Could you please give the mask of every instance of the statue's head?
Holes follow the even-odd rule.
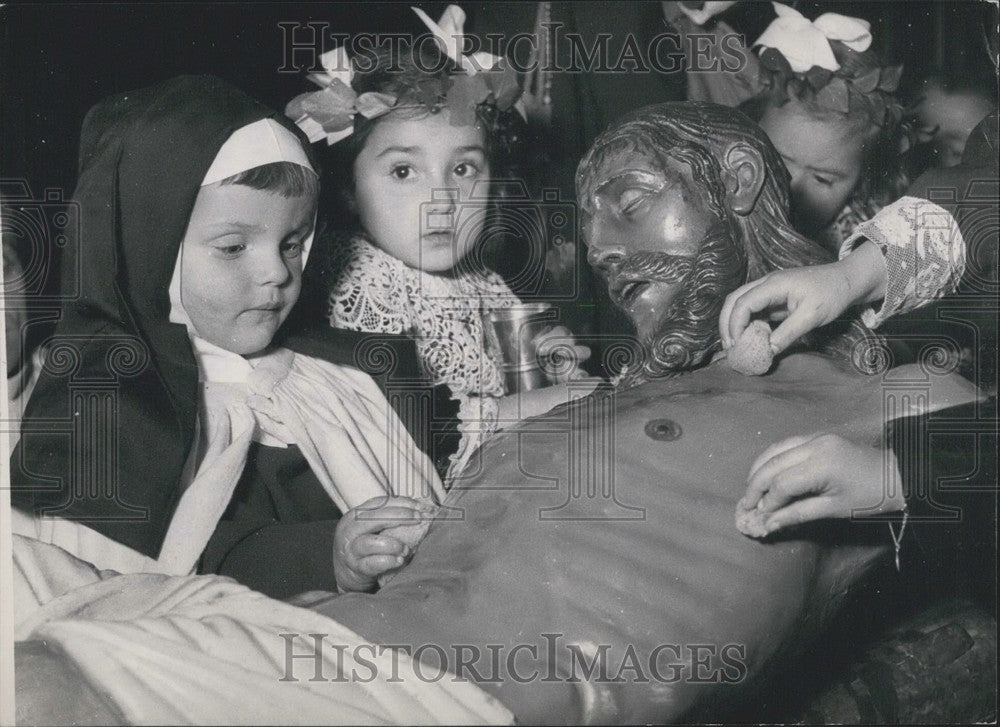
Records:
[[[655,377],[700,366],[719,348],[718,317],[727,294],[745,282],[776,269],[829,261],[829,253],[796,233],[788,223],[788,175],[779,157],[760,128],[735,109],[712,104],[690,102],[655,105],[631,113],[603,133],[580,163],[575,180],[589,262],[605,277],[611,299],[628,314],[646,350],[645,376]]]

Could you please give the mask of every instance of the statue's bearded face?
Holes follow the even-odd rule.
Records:
[[[628,314],[641,340],[648,343],[654,341],[673,313],[673,305],[684,290],[685,282],[695,265],[697,256],[710,232],[725,223],[718,211],[711,206],[706,189],[694,183],[688,164],[674,159],[656,159],[641,150],[627,149],[603,155],[598,168],[590,171],[583,207],[583,231],[588,250],[588,260],[606,279],[611,299]]]

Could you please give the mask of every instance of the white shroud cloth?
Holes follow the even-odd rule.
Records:
[[[474,684],[440,672],[436,666],[418,666],[405,654],[376,646],[326,616],[264,596],[221,576],[121,575],[99,571],[56,547],[14,535],[14,587],[17,640],[44,640],[49,648],[64,657],[99,695],[131,724],[511,724],[512,713]],[[31,674],[32,688],[45,689],[45,673]],[[289,648],[294,655],[319,653],[319,658],[289,658]]]

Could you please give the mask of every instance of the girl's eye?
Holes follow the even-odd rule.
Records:
[[[394,166],[391,171],[391,175],[397,179],[402,180],[410,178],[413,172],[412,166],[408,164],[399,164]]]
[[[917,138],[918,142],[925,143],[931,141],[940,129],[940,125],[936,125],[933,127],[921,127],[917,129]]]
[[[225,245],[219,245],[213,246],[213,250],[221,257],[225,259],[237,257],[240,254],[247,248],[246,244],[241,242]]]
[[[480,170],[475,164],[468,162],[462,162],[455,166],[454,171],[455,175],[462,178],[474,177],[478,174]]]
[[[826,187],[832,187],[833,183],[832,179],[819,175],[814,175],[815,181],[819,184]]]
[[[282,244],[281,251],[283,257],[291,259],[301,256],[304,250],[304,244],[300,241],[290,241]]]
[[[640,188],[629,188],[622,192],[619,198],[619,209],[621,213],[627,215],[637,210],[647,198],[649,194],[647,190]]]

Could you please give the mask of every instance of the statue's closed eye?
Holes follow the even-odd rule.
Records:
[[[621,213],[627,215],[637,210],[648,198],[654,191],[644,187],[629,187],[624,190],[619,197],[618,206]]]

